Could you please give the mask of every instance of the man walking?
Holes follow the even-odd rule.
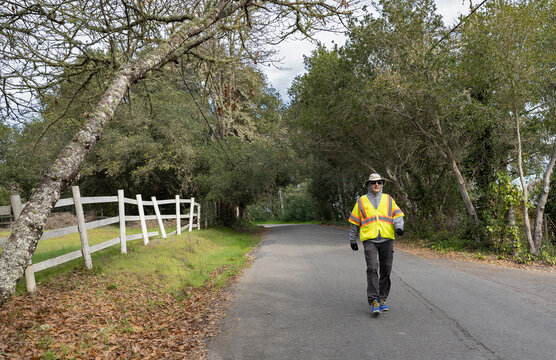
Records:
[[[393,258],[393,241],[396,235],[402,235],[404,227],[403,213],[390,195],[382,193],[382,188],[385,181],[379,174],[373,173],[365,183],[368,190],[367,194],[358,199],[351,213],[349,220],[351,224],[349,238],[351,247],[354,251],[358,251],[357,239],[358,235],[363,245],[367,269],[367,295],[372,314],[376,316],[389,309],[386,302],[391,286],[390,276]]]

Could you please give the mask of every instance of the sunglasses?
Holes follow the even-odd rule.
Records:
[[[370,184],[373,185],[379,184],[382,185],[383,183],[383,181],[370,181]]]

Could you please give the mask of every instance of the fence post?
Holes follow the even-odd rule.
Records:
[[[192,230],[193,223],[194,205],[194,199],[193,197],[189,200],[191,201],[190,205],[189,220],[189,230],[187,231],[191,232]]]
[[[125,219],[125,211],[124,194],[124,190],[118,190],[118,195],[119,215],[120,235],[121,253],[123,254],[127,254],[126,234]]]
[[[138,208],[140,219],[142,234],[144,242],[144,245],[147,245],[149,243],[148,236],[147,228],[145,218],[143,206],[142,199],[140,194],[137,194],[136,196]]]
[[[25,269],[25,277],[27,292],[30,294],[36,294],[36,285],[33,268],[32,262],[30,261],[28,266]],[[10,198],[12,210],[13,219],[14,223],[20,216],[22,211],[22,207],[20,195],[16,194],[17,195],[11,195]]]
[[[20,195],[16,194],[17,195],[11,195],[10,197],[12,209],[12,213],[13,215],[14,221],[18,219],[21,213],[22,209],[22,207]]]
[[[176,206],[176,227],[177,225],[176,233],[177,235],[181,235],[181,231],[180,206],[180,199],[179,195],[177,195],[175,196]]]
[[[158,206],[155,196],[151,197],[151,198],[155,212],[159,227],[161,231],[162,238],[167,238],[167,237],[164,226]]]
[[[201,214],[201,204],[199,204],[197,208],[198,208],[197,217],[197,230],[200,230],[201,226],[200,216]]]
[[[88,239],[86,230],[84,213],[83,210],[79,188],[78,186],[72,186],[73,199],[77,218],[78,222],[78,229],[80,234],[81,244],[81,249],[83,256],[85,266],[88,270],[92,269],[92,261],[89,249]]]

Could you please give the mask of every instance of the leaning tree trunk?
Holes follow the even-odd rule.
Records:
[[[457,184],[468,215],[474,225],[479,225],[479,220],[477,214],[466,187],[466,183],[464,178],[460,171],[451,149],[446,145],[443,150],[447,163],[456,179]]]
[[[550,186],[550,181],[551,175],[553,171],[556,160],[556,143],[553,145],[552,154],[549,162],[547,166],[545,174],[543,178],[543,184],[540,197],[537,205],[534,229],[533,242],[536,250],[538,251],[542,244],[542,233],[544,212],[549,192]]]
[[[244,0],[234,4],[228,0],[221,0],[214,10],[191,25],[185,26],[169,38],[166,42],[138,61],[124,65],[117,73],[94,110],[83,127],[54,163],[47,174],[39,184],[16,222],[6,245],[0,254],[0,307],[13,294],[17,282],[23,275],[25,269],[29,264],[43,231],[47,218],[61,194],[77,177],[79,169],[87,155],[101,137],[103,131],[112,118],[117,107],[130,86],[150,70],[160,67],[169,60],[178,49],[184,46],[186,50],[198,45],[210,38],[210,34],[198,36],[210,28],[221,19],[232,14],[239,8],[246,6],[251,0]]]
[[[456,161],[452,150],[447,141],[439,118],[436,115],[433,119],[437,134],[433,135],[428,130],[424,129],[418,121],[413,117],[411,121],[418,131],[432,141],[432,142],[445,160],[456,180],[457,185],[468,215],[472,223],[477,227],[480,223],[478,217],[467,188],[465,179],[462,174]],[[479,242],[479,238],[475,236],[475,241]]]

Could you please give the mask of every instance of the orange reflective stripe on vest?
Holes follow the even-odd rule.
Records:
[[[394,239],[393,214],[393,202],[391,197],[383,193],[377,208],[376,210],[366,195],[360,198],[358,202],[358,205],[361,218],[360,233],[360,237],[361,241],[377,238],[380,234],[383,238]]]

